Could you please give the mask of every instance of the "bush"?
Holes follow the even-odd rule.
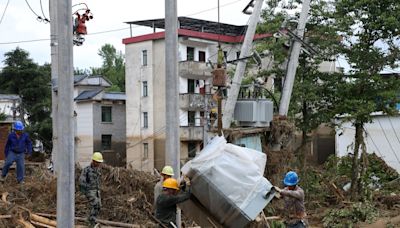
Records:
[[[370,223],[374,221],[378,216],[378,212],[376,208],[370,203],[359,203],[361,202],[350,205],[352,206],[348,208],[337,209],[333,209],[329,210],[323,219],[323,226],[333,228],[350,228],[355,227],[355,224],[359,222],[366,222]]]

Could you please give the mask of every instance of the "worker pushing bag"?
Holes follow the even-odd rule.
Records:
[[[163,189],[163,183],[166,179],[170,178],[174,175],[174,171],[172,167],[167,165],[167,166],[164,167],[161,172],[161,177],[159,181],[160,182],[157,182],[154,188],[154,204],[153,202],[154,213],[156,210],[156,201],[159,195],[162,193]]]
[[[278,187],[274,186],[277,192],[283,197],[284,203],[284,216],[286,227],[291,228],[303,228],[307,227],[306,215],[304,203],[304,199],[305,197],[303,189],[298,185],[299,179],[297,173],[293,171],[289,171],[285,176],[283,182],[286,188],[282,189]]]
[[[177,180],[173,178],[167,178],[163,183],[163,192],[158,197],[156,201],[156,218],[160,220],[162,224],[168,227],[175,227],[176,220],[176,216],[177,204],[181,203],[189,199],[191,194],[190,187],[190,181],[188,178],[184,178],[186,186],[186,191],[180,192],[179,185]]]
[[[89,202],[90,208],[90,213],[88,219],[89,227],[94,227],[96,223],[96,218],[100,211],[101,207],[100,183],[101,179],[100,165],[104,162],[102,154],[99,152],[95,152],[92,157],[92,161],[90,165],[83,169],[79,179],[79,186],[80,190],[86,197]]]

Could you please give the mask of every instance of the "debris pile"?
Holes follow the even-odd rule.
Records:
[[[102,171],[102,184],[101,188],[102,200],[102,207],[99,218],[105,220],[133,224],[139,224],[144,227],[155,227],[157,224],[151,214],[152,213],[153,191],[157,178],[151,174],[130,169],[118,168],[107,166],[103,166]],[[27,166],[26,173],[25,184],[19,186],[15,179],[15,172],[11,171],[4,184],[0,184],[1,194],[2,198],[0,202],[0,227],[16,227],[20,220],[29,220],[29,215],[46,214],[56,214],[56,180],[52,174],[48,172],[45,166]],[[75,208],[77,217],[86,217],[88,213],[88,206],[86,198],[80,193],[76,184],[76,193]],[[76,168],[76,180],[77,182],[82,169]],[[3,215],[8,218],[2,218]]]

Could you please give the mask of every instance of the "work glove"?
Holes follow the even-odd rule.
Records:
[[[280,187],[274,186],[273,187],[275,190],[276,191],[279,193],[282,192],[282,189],[278,188]]]
[[[191,183],[190,179],[186,176],[184,176],[184,180],[187,187],[188,185],[188,188],[191,184]]]

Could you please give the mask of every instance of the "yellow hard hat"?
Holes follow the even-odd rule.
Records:
[[[99,152],[95,152],[94,154],[93,152],[92,159],[93,160],[97,162],[101,162],[100,163],[104,162],[102,154]]]
[[[163,183],[163,188],[167,188],[172,189],[179,190],[179,188],[177,180],[173,178],[170,178],[166,179]]]
[[[172,176],[174,175],[174,171],[172,167],[170,166],[165,166],[162,170],[162,172],[160,173],[167,175]]]

